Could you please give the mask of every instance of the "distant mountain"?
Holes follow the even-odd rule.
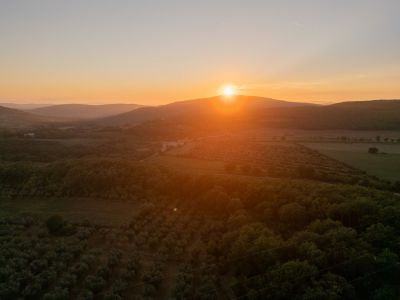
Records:
[[[49,106],[49,104],[36,104],[26,103],[22,104],[16,103],[0,103],[0,107],[1,106],[9,108],[17,109],[22,110],[29,110],[38,108],[46,106]]]
[[[269,127],[313,129],[344,129],[367,130],[396,130],[400,129],[400,100],[371,100],[369,101],[357,101],[345,102],[323,106],[313,106],[289,108],[279,108],[268,110],[260,111],[257,118],[263,120],[265,126]]]
[[[182,125],[186,128],[214,130],[212,128],[224,128],[232,130],[236,128],[253,127],[285,128],[318,130],[331,129],[380,130],[400,130],[400,100],[378,100],[345,102],[329,105],[317,105],[306,103],[285,101],[259,97],[247,96],[234,96],[234,98],[226,98],[222,96],[216,97],[182,101],[154,107],[140,107],[136,105],[122,104],[100,105],[77,105],[73,104],[52,106],[35,109],[28,112],[4,107],[0,107],[0,127],[20,127],[71,120],[79,121],[70,123],[75,126],[86,125],[106,127],[111,126],[119,127],[148,126],[161,126],[168,130],[169,126],[177,128]],[[117,114],[121,111],[125,112]]]
[[[400,100],[380,100],[344,102],[330,105],[316,105],[305,103],[291,102],[260,97],[242,96],[237,96],[232,104],[223,105],[224,97],[218,97],[183,101],[155,107],[148,107],[106,118],[96,120],[92,125],[107,126],[124,126],[128,127],[141,124],[150,121],[167,121],[177,124],[184,124],[199,127],[227,126],[232,127],[242,126],[305,129],[343,129],[366,130],[400,130]],[[228,118],[224,117],[226,110],[231,112]]]
[[[292,102],[267,98],[251,96],[238,96],[231,99],[220,96],[191,100],[181,101],[154,107],[147,107],[139,108],[135,110],[110,117],[95,120],[93,124],[107,126],[133,126],[148,121],[177,117],[186,117],[204,115],[212,115],[219,112],[241,110],[241,111],[262,110],[269,108],[286,108],[291,107],[318,106],[314,104],[297,102]],[[230,103],[224,104],[224,101],[235,100]]]
[[[55,105],[42,107],[30,110],[31,113],[42,116],[50,117],[54,117],[67,120],[77,120],[90,119],[101,118],[109,116],[115,115],[134,110],[143,106],[136,104],[114,104],[96,105],[74,104],[64,104],[60,105]]]
[[[14,109],[4,107],[0,106],[0,128],[14,128],[29,127],[39,125],[48,122],[52,121],[51,119],[42,117],[26,112]]]

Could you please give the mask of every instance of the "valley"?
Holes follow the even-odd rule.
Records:
[[[146,116],[116,125],[102,125],[102,118],[67,122],[60,120],[44,124],[5,128],[0,139],[0,259],[0,299],[13,299],[164,299],[288,299],[298,295],[303,299],[317,299],[328,294],[340,299],[372,299],[370,289],[376,294],[385,291],[396,293],[398,264],[398,238],[394,233],[399,227],[399,179],[396,171],[400,145],[398,141],[399,131],[385,130],[308,130],[303,128],[265,127],[265,122],[255,122],[253,109],[249,107],[248,114],[229,113],[217,120],[214,114],[198,114],[199,104],[186,116],[188,104],[180,111],[162,108],[162,113],[146,112]],[[377,147],[380,153],[371,155],[367,150]],[[136,108],[131,114],[138,114],[142,108]]]

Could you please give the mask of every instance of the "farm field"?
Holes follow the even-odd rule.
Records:
[[[165,167],[170,168],[177,170],[184,170],[185,172],[189,172],[203,174],[221,174],[225,173],[224,168],[224,163],[216,161],[206,161],[199,159],[179,157],[170,155],[158,155],[153,157],[148,161],[149,163],[161,165]]]
[[[335,142],[343,137],[345,137],[350,140],[360,140],[368,141],[372,143],[375,142],[376,138],[380,137],[382,141],[385,139],[397,141],[400,139],[400,132],[395,130],[391,131],[387,130],[308,130],[296,129],[262,128],[264,129],[246,130],[241,131],[238,135],[251,136],[260,141],[264,140],[269,141],[273,138],[285,137],[287,140],[303,142],[308,141],[312,142],[317,141]]]
[[[307,299],[311,287],[319,300],[320,287],[336,287],[328,292],[337,295],[336,299],[365,299],[364,275],[374,276],[374,290],[379,289],[383,276],[381,269],[396,270],[397,260],[392,261],[392,252],[382,252],[383,246],[397,251],[397,239],[381,246],[379,237],[381,226],[386,230],[398,230],[398,195],[373,189],[372,181],[359,171],[297,143],[287,141],[263,142],[219,138],[215,139],[198,139],[188,147],[176,148],[140,161],[104,158],[90,159],[60,160],[53,162],[3,162],[0,169],[0,294],[0,299],[88,300],[215,299],[267,299],[272,294],[274,300],[293,299],[297,293],[306,295],[298,299]],[[355,262],[367,258],[367,267],[360,270]],[[297,285],[298,274],[304,274],[311,279]],[[399,276],[392,276],[391,284],[397,286]],[[277,289],[283,283],[291,287],[284,291]],[[352,217],[355,209],[364,213],[356,218]],[[347,275],[347,269],[358,270]],[[355,228],[363,233],[356,236]]]
[[[159,206],[157,209],[143,209],[124,226],[117,227],[96,224],[91,221],[72,223],[68,222],[63,225],[65,233],[48,234],[45,223],[40,219],[29,217],[20,217],[0,218],[1,230],[0,246],[4,249],[10,249],[10,253],[6,254],[5,250],[0,254],[7,255],[11,259],[2,262],[2,275],[9,274],[0,288],[1,299],[16,299],[22,296],[27,299],[168,299],[181,296],[182,293],[214,298],[217,294],[216,277],[209,276],[205,271],[214,266],[210,264],[198,265],[191,255],[205,255],[198,252],[192,254],[194,245],[200,246],[206,238],[207,229],[201,221],[202,217],[193,215],[187,211],[175,211]],[[191,276],[196,276],[196,287],[192,286],[190,280]],[[12,263],[24,254],[27,258],[18,260],[18,266]],[[34,279],[31,274],[35,274]]]
[[[387,261],[388,250],[381,255],[380,249],[356,251],[367,242],[375,242],[375,235],[370,236],[372,222],[395,226],[394,216],[386,213],[397,210],[398,196],[348,185],[339,185],[297,180],[273,180],[265,179],[261,182],[226,181],[222,178],[202,180],[192,176],[175,178],[159,196],[153,190],[151,198],[134,207],[128,214],[120,211],[121,223],[97,223],[96,216],[102,218],[107,201],[114,207],[115,201],[99,198],[82,206],[82,213],[92,218],[79,220],[78,215],[54,215],[53,207],[68,210],[68,204],[57,202],[63,199],[44,200],[36,197],[37,208],[42,214],[13,214],[0,216],[0,270],[1,274],[0,299],[97,299],[101,300],[126,299],[142,300],[159,299],[253,299],[254,292],[261,299],[268,299],[282,280],[291,288],[276,294],[273,299],[293,299],[295,292],[290,283],[302,293],[308,293],[308,282],[300,283],[306,287],[296,285],[299,275],[309,277],[316,289],[326,284],[328,292],[338,294],[337,299],[349,299],[356,291],[359,299],[363,299],[365,289],[362,283],[366,276],[374,276],[373,280],[378,283],[380,276],[389,276],[390,272],[381,275],[381,269],[397,270],[397,262]],[[347,218],[355,206],[362,208],[370,208],[368,217],[358,220]],[[314,253],[307,253],[309,242],[302,240],[304,235],[311,236],[320,249],[317,259]],[[166,183],[172,174],[161,171],[153,174],[157,181]],[[354,233],[352,228],[362,228],[366,233],[347,241]],[[343,252],[341,247],[346,247],[347,252],[331,264],[329,258]],[[357,269],[357,263],[363,259],[368,261],[368,268]],[[14,208],[16,212],[33,199],[26,199]],[[84,199],[66,199],[75,211],[73,201],[84,203]],[[305,256],[307,260],[297,260],[290,251]],[[393,248],[397,245],[397,239],[387,244]],[[19,200],[2,206],[8,209]],[[350,275],[343,273],[349,269],[357,270]],[[314,271],[314,264],[322,270],[320,274]],[[353,283],[347,293],[346,281]],[[394,276],[391,282],[398,284],[398,277]],[[274,279],[276,274],[283,274],[283,278]],[[354,203],[354,199],[361,195],[365,196]],[[320,207],[327,207],[322,216]],[[319,220],[331,216],[334,220]],[[113,209],[109,213],[116,215],[117,210]],[[188,186],[183,188],[181,179]]]
[[[222,178],[232,178],[239,179],[243,182],[253,182],[257,180],[261,180],[265,179],[265,174],[250,174],[242,172],[239,169],[234,172],[226,170],[226,163],[219,161],[210,161],[198,159],[190,158],[168,155],[158,155],[152,157],[148,161],[149,164],[153,164],[157,166],[161,166],[177,172],[201,176],[210,176]],[[273,179],[279,180],[279,178],[269,178],[269,180],[275,180]]]
[[[157,158],[166,165],[182,169],[194,170],[203,172],[228,173],[232,175],[248,175],[260,177],[293,178],[303,178],[316,179],[324,181],[338,180],[346,182],[356,182],[364,176],[361,172],[346,165],[338,161],[322,155],[318,152],[293,142],[287,141],[260,141],[255,139],[228,136],[216,138],[206,138],[199,140],[193,141],[183,147],[171,150]]]
[[[315,142],[313,143],[303,143],[305,146],[318,151],[323,154],[347,164],[358,169],[365,171],[370,175],[374,175],[383,179],[394,181],[400,180],[400,145],[396,144],[392,145],[388,144],[368,143],[323,143]],[[369,147],[377,147],[382,154],[375,154],[375,155],[367,153]]]

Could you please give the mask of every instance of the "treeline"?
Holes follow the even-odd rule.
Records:
[[[127,198],[157,192],[157,186],[161,183],[162,177],[157,176],[158,169],[136,163],[131,163],[127,161],[102,159],[83,159],[81,160],[68,160],[49,163],[19,162],[2,162],[0,165],[0,191],[3,196],[60,196],[67,197],[72,196],[87,197],[94,196],[104,198],[116,197],[121,198]],[[154,186],[149,188],[152,183],[152,176],[154,176],[158,182],[154,182]]]
[[[5,139],[0,139],[0,160],[11,161],[25,161],[48,162],[63,159],[79,158],[92,153],[88,146],[81,145],[74,145],[68,146],[56,141],[40,141],[28,138],[24,139],[10,138]]]
[[[9,161],[14,161],[51,162],[59,160],[71,159],[90,158],[124,157],[135,160],[142,159],[159,149],[159,145],[155,145],[144,142],[132,143],[128,140],[119,139],[119,140],[106,139],[86,140],[81,140],[74,143],[62,142],[54,140],[43,140],[31,138],[0,138],[0,160]]]
[[[116,197],[121,198],[137,197],[137,195],[160,195],[164,192],[172,193],[172,196],[183,197],[197,195],[214,184],[216,179],[212,176],[190,176],[182,172],[174,172],[163,167],[146,163],[122,159],[92,158],[85,159],[63,160],[47,163],[23,161],[17,162],[0,161],[0,194],[8,195],[45,196],[76,196],[87,197],[94,196],[104,198]],[[275,182],[280,185],[287,182],[300,182],[304,186],[315,183],[308,181],[304,181],[300,179],[314,179],[313,170],[299,168],[299,177],[295,179],[263,179],[263,186],[269,182]],[[238,189],[238,178],[234,177],[226,177],[217,181],[233,190]],[[381,186],[365,180],[352,183],[362,186],[382,189],[386,187],[389,191],[390,186]],[[334,180],[330,186],[347,187],[353,185],[339,184]],[[240,190],[250,182],[246,181],[246,184],[240,183]],[[255,181],[252,185],[257,185]]]

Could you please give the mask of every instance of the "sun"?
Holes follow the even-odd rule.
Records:
[[[235,87],[232,85],[225,85],[222,89],[222,94],[227,97],[233,96],[235,93]]]

